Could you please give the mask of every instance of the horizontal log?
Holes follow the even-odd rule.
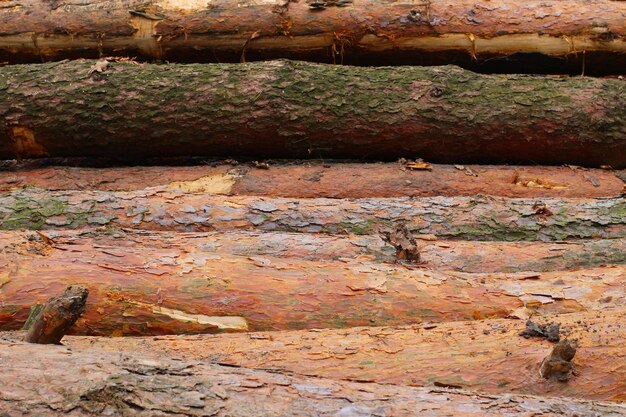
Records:
[[[32,306],[62,291],[67,285],[82,284],[90,290],[86,311],[71,330],[75,334],[108,335],[141,335],[349,327],[371,325],[398,325],[428,321],[470,320],[483,318],[584,311],[597,311],[626,302],[626,265],[565,272],[494,274],[473,274],[415,269],[400,265],[374,263],[359,260],[333,261],[310,261],[252,256],[246,257],[193,250],[186,253],[165,247],[125,245],[115,248],[85,245],[58,247],[45,241],[32,240],[7,246],[0,255],[0,283],[3,299],[0,309],[0,330],[19,329],[25,322]]]
[[[47,2],[43,0],[6,0],[0,12],[0,60],[12,62],[84,57],[96,58],[103,54],[139,56],[143,58],[190,61],[235,62],[247,59],[294,58],[353,63],[396,61],[421,64],[433,62],[457,62],[469,65],[515,54],[532,53],[575,60],[575,68],[580,70],[584,59],[588,60],[587,70],[622,72],[625,65],[623,54],[626,50],[626,7],[623,2],[606,0],[521,3],[515,0],[498,0],[484,5],[468,0],[431,0],[427,2],[380,2],[376,0],[352,0],[337,8],[329,1],[327,7],[312,8],[310,2],[291,2],[287,0],[245,1],[221,0],[197,1],[170,0],[150,1],[125,0],[111,3],[103,0],[93,0],[76,3]],[[557,67],[568,67],[564,61],[545,62]],[[606,62],[596,60],[599,53]]]
[[[422,234],[434,234],[441,238],[512,241],[529,240],[559,241],[572,238],[626,238],[626,201],[622,198],[591,199],[543,198],[539,201],[535,199],[512,199],[484,196],[469,197],[371,198],[348,200],[213,196],[174,190],[163,192],[154,190],[126,192],[80,191],[48,191],[33,189],[23,189],[0,194],[0,230],[29,229],[74,229],[99,226],[132,228],[145,230],[200,231],[250,230],[304,232],[371,234],[405,223],[412,231]]]
[[[283,61],[243,64],[136,65],[130,62],[117,62],[104,66],[81,60],[50,64],[6,66],[0,68],[0,115],[8,128],[0,130],[0,159],[72,156],[115,157],[126,160],[158,156],[229,156],[379,159],[417,156],[433,162],[472,163],[503,162],[626,167],[626,83],[619,79],[606,79],[479,75],[453,67],[401,67],[361,68]]]
[[[626,310],[622,308],[599,313],[577,313],[542,318],[539,322],[556,322],[561,324],[561,332],[569,338],[578,340],[578,350],[574,358],[575,374],[567,383],[547,380],[538,375],[541,363],[555,345],[545,340],[520,337],[525,324],[523,320],[496,320],[444,323],[399,328],[381,327],[220,335],[172,336],[153,338],[95,338],[67,337],[67,345],[73,349],[95,348],[121,352],[130,351],[141,353],[144,357],[173,356],[186,360],[196,360],[341,380],[420,386],[448,386],[491,393],[520,393],[604,400],[626,401],[626,352],[626,328],[621,324],[626,318]]]
[[[28,250],[33,240],[40,242],[50,238],[54,248],[63,251],[79,251],[85,253],[92,251],[107,251],[117,254],[122,250],[134,251],[139,255],[142,251],[147,259],[157,252],[165,251],[175,258],[209,254],[290,258],[313,261],[346,261],[355,260],[393,263],[397,261],[396,250],[377,235],[332,235],[250,231],[193,233],[140,231],[130,229],[110,231],[46,231],[43,237],[32,232],[0,232],[0,251]],[[626,264],[626,239],[582,240],[553,243],[535,242],[486,242],[445,240],[433,240],[431,235],[421,236],[417,235],[420,257],[419,266],[423,268],[475,273],[522,272],[532,271],[541,272],[591,268],[604,265]]]
[[[338,381],[294,375],[285,375],[242,368],[227,367],[195,361],[181,361],[163,354],[157,359],[148,359],[130,350],[122,354],[91,348],[78,349],[59,346],[34,346],[8,340],[11,336],[3,335],[0,339],[0,355],[3,360],[3,371],[0,375],[2,394],[0,398],[0,412],[7,415],[86,416],[98,415],[151,416],[155,415],[244,417],[249,416],[287,417],[294,416],[414,416],[416,412],[433,417],[460,415],[471,417],[502,415],[520,417],[539,413],[547,417],[574,415],[590,417],[616,417],[626,414],[626,407],[620,403],[580,401],[564,398],[550,398],[510,395],[499,396],[439,388],[419,388]]]
[[[137,191],[146,189],[167,190],[175,189],[213,194],[308,198],[346,198],[420,196],[470,196],[485,194],[506,197],[618,197],[624,192],[625,183],[613,171],[572,167],[524,166],[432,165],[432,170],[411,170],[399,163],[331,163],[295,161],[272,163],[269,169],[259,169],[247,164],[206,166],[163,166],[88,168],[53,166],[49,167],[33,167],[36,163],[25,162],[10,170],[0,171],[0,192],[25,187],[35,187],[54,191],[61,190]]]

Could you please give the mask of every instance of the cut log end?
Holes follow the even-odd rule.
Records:
[[[31,324],[25,337],[25,341],[32,343],[47,344],[59,344],[63,337],[77,320],[84,313],[87,298],[89,293],[88,289],[83,286],[77,285],[70,285],[62,295],[50,298],[39,310],[33,318]]]

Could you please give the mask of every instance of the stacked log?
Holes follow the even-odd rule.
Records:
[[[528,3],[511,0],[499,0],[485,4],[464,0],[444,0],[381,2],[376,0],[304,1],[275,0],[255,1],[212,0],[203,2],[175,0],[147,1],[125,0],[114,2],[91,0],[78,3],[49,2],[42,0],[9,0],[0,11],[0,61],[23,62],[82,57],[95,58],[104,55],[127,56],[174,61],[211,62],[238,62],[247,60],[284,58],[317,60],[324,62],[368,64],[403,63],[417,65],[451,63],[517,72],[536,69],[580,72],[585,65],[588,71],[623,73],[625,68],[626,26],[624,19],[626,8],[622,2],[609,0],[579,1],[560,0]],[[495,64],[489,65],[496,58],[511,57]],[[550,60],[545,57],[566,58]]]
[[[69,337],[66,344],[73,349],[96,348],[115,351],[134,351],[149,359],[165,355],[192,361],[216,362],[224,365],[268,370],[324,378],[398,385],[434,386],[472,390],[494,394],[508,393],[573,397],[598,400],[626,401],[626,372],[623,342],[626,335],[622,323],[626,316],[626,309],[620,307],[597,312],[584,312],[554,316],[549,315],[536,320],[542,323],[559,322],[564,338],[577,339],[578,349],[574,362],[579,377],[573,376],[567,384],[542,378],[538,371],[543,358],[549,354],[552,343],[544,339],[527,339],[518,335],[525,329],[525,321],[496,319],[433,323],[396,327],[367,327],[244,334],[146,337],[126,339],[116,338]]]
[[[262,63],[205,65],[199,64],[139,65],[126,61],[112,63],[83,61],[0,67],[0,114],[7,126],[0,133],[0,159],[66,156],[106,157],[135,160],[152,156],[219,156],[246,155],[255,157],[391,159],[403,157],[420,157],[435,162],[470,163],[505,162],[535,164],[572,164],[597,167],[607,164],[615,168],[626,167],[625,82],[615,79],[606,79],[479,75],[453,67],[396,67],[356,68],[280,60]]]
[[[608,0],[543,2],[444,0],[410,1],[340,0],[156,0],[82,1],[0,0],[0,242],[0,415],[361,416],[393,415],[626,416],[626,353],[626,198],[626,83],[626,2]]]
[[[422,388],[341,381],[223,366],[200,361],[186,360],[161,354],[157,360],[132,351],[115,352],[94,348],[41,347],[8,340],[3,336],[0,346],[6,364],[0,376],[3,392],[0,409],[13,414],[44,414],[50,416],[65,416],[68,409],[75,416],[111,414],[135,416],[160,415],[199,416],[203,415],[240,416],[365,415],[413,416],[417,410],[435,417],[453,415],[480,416],[504,414],[516,417],[540,412],[545,416],[579,415],[592,416],[622,416],[626,409],[622,404],[614,403],[505,394],[495,395],[436,387]]]
[[[0,330],[19,330],[41,303],[73,284],[83,284],[91,292],[85,312],[69,333],[96,337],[65,337],[62,342],[71,348],[77,365],[88,361],[110,379],[120,378],[126,387],[147,386],[137,375],[168,374],[168,396],[190,390],[174,377],[223,378],[238,386],[262,380],[261,387],[276,387],[263,370],[293,376],[295,385],[305,383],[308,376],[334,384],[336,393],[355,383],[360,389],[382,389],[381,382],[393,393],[432,394],[440,390],[457,395],[491,395],[497,403],[503,394],[522,402],[525,394],[556,396],[560,409],[580,410],[581,403],[566,398],[614,401],[606,404],[591,403],[585,412],[620,414],[624,388],[622,325],[626,298],[622,183],[615,172],[577,168],[431,167],[426,171],[408,172],[408,164],[314,167],[318,176],[338,175],[308,191],[289,183],[296,172],[309,179],[311,168],[275,165],[232,173],[233,167],[142,168],[109,170],[54,168],[2,172],[0,240]],[[210,395],[195,399],[196,407],[168,408],[169,397],[156,400],[140,387],[131,397],[117,397],[121,386],[95,379],[96,389],[75,392],[77,407],[85,413],[127,412],[129,402],[153,411],[174,410],[184,415],[211,407]],[[567,382],[547,378],[539,371],[551,351],[551,342],[520,337],[527,319],[542,323],[559,322],[564,338],[577,340],[577,350]],[[399,262],[392,239],[384,239],[400,224],[414,236],[419,256],[415,262]],[[404,183],[378,198],[368,183],[344,186],[346,171],[368,178],[367,172],[380,168],[390,183]],[[0,409],[38,410],[41,404],[22,397],[0,401]],[[7,333],[4,337],[12,346],[10,360],[21,369],[29,350]],[[35,379],[23,384],[7,376],[5,392],[27,394]],[[487,193],[492,184],[476,180],[490,177],[503,179],[493,196],[469,196],[479,186]],[[57,357],[48,349],[35,355],[40,366]],[[220,405],[220,413],[237,412],[239,405]],[[183,333],[221,333],[213,336],[163,336]],[[286,402],[302,413],[308,409],[299,402]],[[48,383],[46,390],[52,394],[62,386]],[[147,336],[151,338],[100,338],[104,336]],[[65,379],[75,375],[51,368]],[[463,399],[449,399],[451,410]],[[332,408],[328,396],[318,401]],[[462,394],[465,388],[482,394]]]
[[[429,164],[429,170],[411,170],[401,163],[377,163],[341,162],[325,163],[315,160],[269,163],[257,161],[241,162],[231,160],[229,164],[219,161],[209,165],[110,167],[102,168],[62,166],[39,166],[37,159],[7,166],[5,171],[0,170],[0,191],[8,191],[31,187],[54,191],[80,190],[85,191],[140,191],[145,190],[185,192],[235,196],[239,195],[296,198],[358,198],[463,196],[486,195],[503,197],[532,198],[557,197],[580,198],[620,197],[626,188],[621,178],[626,172],[573,166],[558,167],[554,166],[446,165]],[[92,159],[85,161],[93,164]]]

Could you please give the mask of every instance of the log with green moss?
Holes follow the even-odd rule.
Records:
[[[0,9],[0,61],[21,62],[81,57],[96,58],[102,54],[138,56],[142,58],[194,62],[232,62],[273,58],[309,59],[325,62],[372,64],[403,62],[413,64],[452,63],[487,69],[581,71],[622,73],[626,67],[626,7],[623,2],[607,0],[582,1],[556,0],[530,3],[517,0],[493,0],[487,3],[469,0],[388,1],[372,0],[308,1],[270,0],[86,0],[67,2],[55,0],[4,0]]]
[[[566,198],[519,199],[484,196],[458,197],[331,199],[324,198],[314,199],[278,198],[238,196],[213,196],[200,193],[148,190],[128,192],[80,191],[47,191],[35,189],[23,189],[0,194],[0,230],[30,229],[34,230],[57,229],[81,229],[100,226],[169,231],[208,231],[249,230],[339,234],[371,234],[392,230],[404,224],[414,233],[435,235],[445,239],[517,241],[527,240],[558,241],[569,239],[594,238],[626,238],[626,201],[623,197],[600,199]]]
[[[616,79],[565,78],[479,75],[453,67],[409,67],[359,68],[284,61],[245,64],[137,65],[126,61],[94,66],[93,61],[0,67],[0,116],[6,127],[0,131],[0,158],[32,158],[48,156],[105,156],[129,159],[168,155],[246,155],[258,157],[332,157],[373,158],[421,157],[431,161],[476,162],[501,161],[530,163],[626,166],[626,83]]]

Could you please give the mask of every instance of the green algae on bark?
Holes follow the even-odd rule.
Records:
[[[610,79],[480,75],[454,67],[394,67],[362,68],[305,63],[281,60],[261,63],[200,65],[111,63],[104,73],[96,77],[88,75],[94,61],[78,61],[32,65],[17,65],[0,68],[0,116],[8,127],[0,133],[0,157],[84,156],[115,157],[123,159],[165,155],[245,155],[261,157],[316,157],[391,158],[417,156],[436,162],[502,162],[626,166],[626,82]]]
[[[623,197],[600,199],[564,198],[525,199],[483,196],[471,197],[457,197],[330,199],[322,198],[310,199],[233,196],[212,196],[200,193],[149,190],[126,192],[86,191],[46,191],[35,189],[23,189],[0,194],[0,230],[30,229],[76,229],[102,226],[152,230],[175,231],[250,230],[336,234],[340,233],[359,234],[380,233],[400,223],[406,224],[413,233],[433,234],[443,239],[515,241],[559,241],[568,239],[611,238],[626,238],[626,202]]]

